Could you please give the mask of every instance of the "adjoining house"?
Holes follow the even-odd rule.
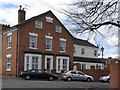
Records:
[[[2,30],[0,26],[0,76],[2,73]]]
[[[61,73],[62,69],[63,71],[67,71],[73,67],[73,43],[72,36],[64,26],[51,11],[48,11],[42,14],[31,18],[27,20],[25,20],[25,15],[26,13],[24,9],[20,6],[20,8],[18,11],[18,24],[14,26],[7,29],[3,30],[3,40],[2,47],[4,51],[2,54],[3,54],[2,59],[2,74],[4,75],[8,75],[17,76],[19,75],[21,71],[23,71],[31,69],[45,69],[50,73],[54,72],[57,73]]]
[[[74,38],[73,42],[74,40],[74,61],[73,61],[75,66],[74,67],[74,68],[81,69],[89,69],[93,68],[98,69],[104,69],[104,61],[103,63],[101,59],[98,59],[98,47],[85,40],[81,40],[81,39]],[[76,66],[77,64],[77,68]]]

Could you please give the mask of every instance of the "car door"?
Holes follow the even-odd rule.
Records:
[[[81,72],[77,72],[78,74],[78,80],[86,80],[85,74]]]
[[[71,71],[70,74],[71,72],[71,76],[72,80],[78,80],[78,73],[75,71]]]
[[[39,78],[42,79],[47,79],[47,73],[45,71],[39,70],[38,74],[39,72]]]
[[[30,73],[29,73],[31,78],[37,78],[36,71],[37,70],[31,70]]]

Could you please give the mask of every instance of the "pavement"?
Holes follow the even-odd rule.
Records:
[[[3,79],[16,79],[14,80],[18,79],[22,79],[23,78],[12,76],[1,76],[0,78]]]

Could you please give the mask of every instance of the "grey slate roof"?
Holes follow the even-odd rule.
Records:
[[[86,40],[79,39],[77,38],[73,38],[74,42],[74,44],[85,46],[96,47],[96,48],[98,47],[92,44]]]

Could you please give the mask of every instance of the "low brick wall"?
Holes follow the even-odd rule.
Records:
[[[109,75],[110,73],[110,67],[108,63],[107,68],[106,66],[103,70],[99,69],[95,69],[95,67],[93,66],[91,66],[91,69],[85,69],[81,70],[80,67],[79,63],[75,63],[77,64],[73,64],[77,66],[77,70],[79,70],[89,75],[93,76],[94,80],[95,81],[99,81],[99,78],[104,75]]]
[[[110,74],[110,71],[106,69],[102,70],[90,69],[86,70],[79,70],[89,75],[93,76],[94,80],[95,81],[99,81],[99,79],[101,76]]]

